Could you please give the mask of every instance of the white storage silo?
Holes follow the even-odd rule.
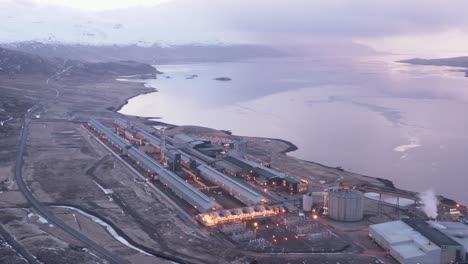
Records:
[[[312,210],[313,200],[312,193],[306,193],[308,194],[304,194],[302,198],[303,211],[308,212]]]
[[[348,221],[360,221],[363,217],[363,197],[362,193],[356,190],[333,189],[328,192],[328,217],[334,220],[350,222]]]

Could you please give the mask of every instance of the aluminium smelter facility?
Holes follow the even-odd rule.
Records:
[[[122,139],[106,127],[96,120],[90,120],[88,124],[102,135],[106,136],[110,141],[113,144],[125,153],[132,159],[137,162],[140,166],[149,172],[158,175],[160,182],[167,186],[178,196],[187,202],[201,212],[209,212],[221,208],[221,206],[213,200],[188,183],[172,172],[166,169],[150,157]]]

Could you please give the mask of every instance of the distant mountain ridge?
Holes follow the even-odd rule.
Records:
[[[8,75],[12,77],[18,74],[33,74],[52,75],[60,71],[67,69],[67,75],[84,76],[105,77],[127,75],[149,75],[154,76],[159,72],[153,67],[147,64],[131,61],[101,62],[97,63],[57,58],[44,58],[38,55],[19,51],[0,48],[0,75]]]
[[[468,56],[463,56],[459,57],[446,58],[432,59],[426,59],[416,58],[405,60],[401,60],[396,62],[407,63],[417,65],[426,65],[443,66],[460,67],[465,68],[465,76],[468,77]]]
[[[4,44],[0,44],[1,47],[20,51],[39,55],[48,58],[53,58],[57,57],[66,59],[87,61],[92,62],[125,61],[129,60],[152,64],[178,63],[195,62],[221,62],[252,58],[278,57],[287,55],[285,53],[266,46],[246,44],[225,45],[223,44],[190,44],[166,46],[162,46],[156,44],[145,46],[135,44],[123,45],[95,45],[48,43],[36,42],[21,42]]]

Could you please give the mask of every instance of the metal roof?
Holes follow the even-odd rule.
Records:
[[[253,172],[257,173],[260,176],[262,176],[270,180],[278,178],[280,178],[281,177],[277,174],[271,172],[261,167],[255,167],[257,168],[253,168]]]
[[[430,240],[399,219],[398,221],[389,222],[371,225],[369,227],[369,232],[379,244],[390,251],[392,255],[396,254],[404,259],[427,255],[428,252],[435,252],[440,251],[440,247],[435,244],[430,242]]]
[[[460,244],[439,230],[435,228],[429,224],[423,219],[403,218],[402,221],[424,236],[435,244],[440,247],[445,246],[461,246]]]
[[[211,199],[194,187],[183,180],[171,171],[167,170],[160,164],[146,154],[142,152],[125,141],[99,122],[95,120],[90,120],[89,124],[96,129],[107,136],[114,143],[128,150],[128,155],[134,160],[139,162],[141,166],[160,176],[160,181],[171,186],[175,192],[185,200],[202,211],[207,211],[212,208],[219,208],[221,206]]]
[[[205,144],[206,142],[201,140],[195,139],[187,135],[183,134],[178,134],[174,136],[174,140],[175,139],[181,143],[186,144],[192,148],[194,148],[198,145]]]
[[[161,144],[161,140],[157,138],[151,134],[141,129],[138,129],[138,133],[142,136],[143,136],[145,140],[149,141],[153,146],[160,146]]]
[[[436,222],[435,228],[439,228],[440,231],[449,236],[453,239],[459,243],[465,248],[465,252],[468,253],[468,225],[460,222]]]
[[[93,119],[89,121],[89,125],[103,134],[109,138],[112,142],[118,146],[123,149],[124,148],[132,147],[132,145],[118,136],[102,124],[95,120]]]
[[[114,121],[114,123],[122,127],[127,128],[129,126],[129,122],[128,121],[121,118],[116,118]]]
[[[250,170],[255,167],[250,164],[245,162],[246,161],[230,156],[228,156],[223,159],[230,163],[231,163],[236,166],[242,169],[245,169]]]
[[[194,187],[183,180],[178,176],[172,172],[166,169],[160,164],[155,161],[149,156],[134,148],[130,148],[129,151],[129,155],[134,159],[140,162],[140,165],[150,169],[154,173],[158,174],[160,178],[160,181],[166,184],[170,184],[172,188],[179,192],[179,194],[183,194],[188,195],[189,200],[185,199],[192,205],[197,205],[197,208],[204,210],[207,210],[214,207],[220,207],[218,204]]]
[[[262,200],[266,201],[267,199],[262,195],[255,191],[254,191],[240,183],[234,180],[228,176],[210,167],[205,165],[201,165],[197,167],[201,172],[206,174],[222,184],[221,188],[226,188],[235,192],[237,192],[247,204],[253,203],[256,204],[262,202]]]

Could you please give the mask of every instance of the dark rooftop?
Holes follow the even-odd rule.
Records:
[[[460,244],[451,238],[429,224],[423,219],[403,218],[402,221],[424,236],[435,244],[440,247],[445,246],[461,246]]]
[[[254,168],[253,171],[255,173],[259,176],[262,176],[270,180],[272,180],[270,179],[280,178],[279,176],[275,174],[260,167],[256,167],[258,168]]]
[[[287,176],[283,178],[286,182],[293,184],[298,184],[302,182],[300,181],[295,178],[288,176]]]
[[[249,170],[253,168],[250,164],[243,162],[243,161],[231,156],[228,156],[223,159],[230,163],[242,169],[247,169]]]

